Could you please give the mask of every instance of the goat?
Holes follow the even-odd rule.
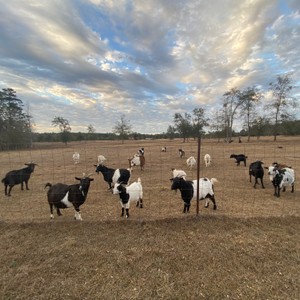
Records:
[[[143,190],[140,177],[137,181],[138,182],[134,182],[128,186],[125,186],[121,183],[116,183],[113,189],[113,194],[119,194],[120,199],[120,203],[122,207],[121,217],[123,217],[125,212],[126,219],[127,218],[129,218],[129,213],[130,203],[133,201],[137,202],[136,203],[136,207],[144,208],[143,207]]]
[[[143,147],[141,147],[138,151],[138,153],[139,155],[144,156],[144,152],[145,152]]]
[[[274,196],[280,197],[280,192],[281,188],[283,188],[283,192],[285,191],[285,187],[287,186],[291,186],[292,188],[291,192],[293,193],[294,191],[294,186],[295,178],[293,174],[285,169],[279,170],[280,169],[276,169],[275,174],[273,181],[274,191]]]
[[[263,183],[264,169],[262,166],[264,163],[261,161],[258,161],[251,163],[249,167],[249,172],[250,182],[252,182],[251,180],[251,176],[254,176],[255,178],[255,182],[253,187],[256,188],[256,184],[260,184],[258,182],[258,178],[260,179],[262,186],[263,190],[265,188]]]
[[[77,152],[75,152],[72,157],[74,162],[74,164],[78,164],[80,160],[80,154]]]
[[[144,155],[135,154],[133,157],[128,159],[129,163],[129,167],[131,171],[134,166],[140,166],[140,168],[143,172],[145,163],[145,159]]]
[[[5,189],[5,195],[7,196],[11,196],[11,191],[14,186],[14,185],[21,184],[21,190],[23,190],[23,185],[25,181],[26,190],[29,190],[28,183],[29,180],[31,175],[34,171],[34,169],[37,164],[36,164],[32,162],[30,163],[26,163],[24,164],[28,167],[17,170],[13,170],[7,173],[3,179],[2,180],[3,185],[4,183]],[[7,192],[7,190],[8,186],[9,188]]]
[[[180,148],[179,150],[178,148],[180,158],[186,157],[185,156],[185,151],[184,150]]]
[[[98,155],[97,160],[98,160],[98,164],[103,164],[104,162],[105,160],[106,162],[106,158],[102,155]]]
[[[183,213],[188,213],[190,208],[190,203],[192,199],[197,197],[197,180],[189,181],[184,180],[183,178],[175,177],[172,181],[171,190],[175,190],[179,189],[181,193],[181,197],[184,202],[184,206]],[[214,178],[210,180],[207,178],[200,178],[199,183],[199,200],[209,199],[213,202],[213,209],[216,210],[217,208],[216,201],[215,201],[213,185],[218,180]],[[209,200],[206,200],[205,208],[209,207]]]
[[[270,178],[270,180],[273,184],[274,186],[274,182],[273,181],[276,174],[276,171],[279,170],[279,171],[284,170],[291,173],[292,176],[295,176],[294,171],[291,167],[281,167],[274,166],[274,162],[273,165],[268,167],[266,167],[264,168],[268,170],[269,180]],[[280,166],[280,165],[281,164],[276,164],[279,166]],[[281,165],[281,166],[285,166],[286,165]]]
[[[272,165],[273,166],[279,169],[289,168],[293,168],[292,167],[285,164],[281,164],[276,162],[273,162]]]
[[[238,167],[240,164],[240,162],[244,162],[244,166],[246,166],[246,160],[248,157],[243,154],[237,154],[239,155],[232,154],[231,153],[230,158],[235,158],[237,165]]]
[[[105,181],[107,182],[109,186],[109,190],[113,189],[112,188],[112,184],[123,182],[125,184],[127,184],[129,181],[131,174],[130,170],[126,169],[115,169],[109,168],[101,164],[98,165],[93,165],[97,168],[96,169],[95,171],[98,175],[100,171],[101,172]]]
[[[192,156],[188,158],[186,162],[188,167],[191,169],[196,165],[196,158],[195,160],[194,156]]]
[[[46,183],[45,188],[50,187],[47,193],[48,202],[50,207],[50,218],[54,219],[53,211],[53,207],[56,207],[57,215],[60,216],[62,215],[59,209],[66,209],[64,208],[74,207],[75,211],[74,219],[78,220],[82,220],[80,211],[80,207],[85,201],[88,193],[90,182],[95,179],[87,177],[83,174],[83,178],[75,177],[75,179],[80,181],[80,183],[70,185],[59,183],[53,185],[50,183]]]
[[[174,168],[171,169],[172,177],[170,180],[172,181],[173,178],[177,177],[185,179],[187,175],[185,171],[181,170],[178,170]]]
[[[204,157],[205,166],[207,167],[211,165],[211,156],[209,154],[205,154]]]
[[[166,147],[162,147],[161,150],[161,152],[167,152],[167,148]]]

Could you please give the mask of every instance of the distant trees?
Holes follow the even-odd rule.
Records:
[[[56,116],[52,121],[52,123],[54,127],[58,127],[60,130],[61,141],[67,145],[67,143],[70,139],[71,126],[70,125],[68,120],[60,116]]]
[[[30,147],[31,143],[31,135],[32,131],[31,124],[31,116],[23,111],[23,102],[17,97],[16,93],[13,89],[9,88],[5,88],[0,91],[0,149],[15,149],[19,147]]]
[[[128,137],[131,132],[132,127],[130,123],[130,121],[125,118],[125,115],[121,115],[121,119],[120,120],[116,122],[115,126],[113,128],[113,132],[117,134],[120,138],[122,141],[123,144],[124,142],[124,140]]]
[[[192,114],[186,113],[182,115],[179,113],[175,113],[174,118],[174,126],[169,126],[168,130],[168,134],[174,136],[175,133],[177,133],[183,138],[183,142],[184,142],[190,137],[196,138],[197,137],[202,134],[204,134],[203,127],[208,125],[208,118],[205,117],[205,110],[202,108],[195,108]]]

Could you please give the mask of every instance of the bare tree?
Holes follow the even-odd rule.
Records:
[[[278,132],[278,125],[280,121],[289,119],[291,116],[289,112],[288,113],[288,108],[292,106],[296,108],[296,103],[290,94],[293,88],[291,74],[287,73],[282,75],[277,75],[276,80],[270,83],[269,86],[273,97],[272,102],[266,105],[266,109],[270,110],[274,112],[272,115],[274,119],[274,132],[273,130],[274,141],[276,141]]]
[[[248,136],[248,143],[250,140],[250,129],[253,122],[253,120],[256,115],[256,106],[260,101],[262,97],[262,95],[258,90],[258,89],[254,87],[250,87],[243,91],[242,91],[240,96],[241,100],[241,112],[240,110],[241,116],[245,117],[245,124],[247,128]]]
[[[223,99],[224,119],[225,123],[226,135],[225,140],[229,143],[232,139],[232,131],[234,119],[236,113],[238,108],[242,103],[241,92],[236,88],[232,88],[231,90],[225,93],[224,92]]]

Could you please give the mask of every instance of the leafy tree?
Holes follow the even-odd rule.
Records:
[[[62,143],[63,141],[66,145],[70,138],[71,127],[68,120],[62,117],[60,117],[56,116],[52,121],[53,126],[55,127],[59,127],[60,131],[61,139]]]
[[[7,88],[0,91],[0,137],[1,147],[15,148],[19,146],[30,146],[31,126],[31,116],[23,112],[23,101],[16,97],[16,93],[12,88]]]
[[[267,109],[272,111],[272,115],[274,120],[274,128],[273,132],[274,140],[275,142],[277,138],[278,128],[279,123],[284,120],[288,120],[291,116],[288,111],[288,108],[292,106],[296,108],[296,103],[290,94],[293,88],[291,74],[286,74],[282,75],[277,75],[276,80],[270,83],[269,87],[272,93],[273,98],[271,102],[266,107]]]
[[[224,113],[223,109],[218,109],[214,115],[214,117],[211,122],[210,127],[215,133],[216,134],[212,134],[218,139],[218,143],[219,142],[222,135],[225,131],[225,124]]]
[[[240,96],[240,100],[241,104],[240,103],[241,111],[241,116],[245,118],[245,124],[247,129],[248,139],[248,143],[250,140],[250,129],[254,118],[256,114],[256,107],[257,103],[259,103],[262,97],[261,93],[259,92],[257,88],[253,87],[250,87],[241,92]]]
[[[176,134],[176,128],[170,125],[169,124],[167,131],[166,135],[167,135],[168,138],[172,140],[173,139],[175,138]]]
[[[183,139],[183,142],[185,142],[188,137],[192,135],[192,123],[191,115],[187,113],[183,114],[185,115],[183,116],[179,113],[175,113],[174,118],[175,127],[176,131],[180,134]]]
[[[113,132],[117,134],[121,138],[122,142],[123,143],[124,143],[124,139],[128,138],[129,135],[131,131],[132,127],[130,123],[130,121],[125,118],[125,115],[122,115],[120,121],[117,121],[114,127],[113,128]]]
[[[94,127],[92,126],[94,125],[89,124],[87,128],[88,134],[94,134],[96,131]]]
[[[192,130],[194,138],[198,137],[200,135],[204,134],[203,128],[204,126],[208,126],[208,121],[209,119],[205,117],[205,112],[204,108],[203,108],[199,107],[201,108],[196,108],[193,110],[192,123]]]

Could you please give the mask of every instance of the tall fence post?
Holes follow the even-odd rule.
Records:
[[[198,137],[198,142],[197,159],[197,199],[196,197],[197,203],[196,210],[196,214],[199,215],[199,203],[200,187],[200,161],[201,141],[201,136]]]

